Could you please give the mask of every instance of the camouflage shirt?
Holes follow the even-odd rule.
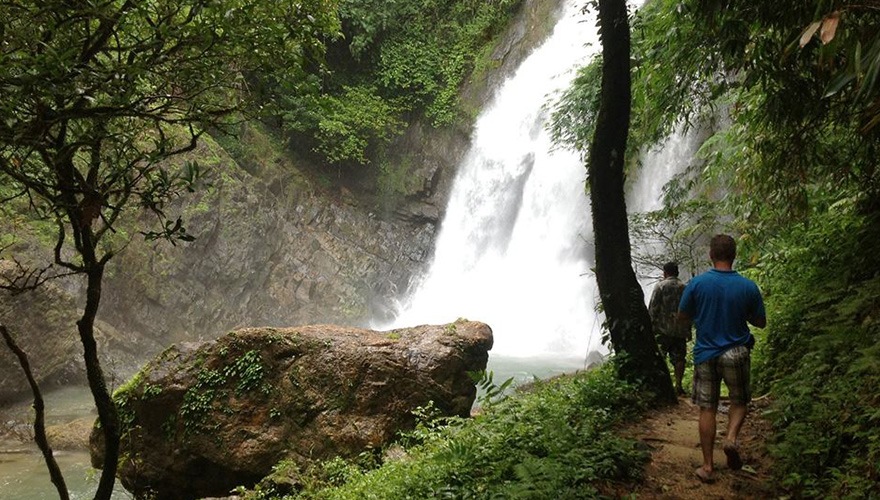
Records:
[[[656,335],[664,335],[672,337],[691,339],[691,328],[690,321],[684,321],[680,322],[676,319],[680,300],[685,286],[677,277],[668,277],[660,281],[654,288],[649,304],[649,311]]]

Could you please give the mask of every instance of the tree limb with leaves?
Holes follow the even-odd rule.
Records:
[[[306,66],[321,62],[324,41],[339,32],[335,2],[322,0],[262,2],[254,0],[112,1],[75,2],[55,1],[13,1],[0,3],[0,36],[0,184],[37,219],[51,220],[58,226],[51,264],[56,274],[72,273],[86,277],[86,299],[78,325],[89,385],[95,401],[104,438],[106,459],[95,498],[110,498],[115,480],[120,435],[116,410],[99,362],[93,327],[101,299],[101,285],[107,264],[127,243],[115,234],[121,220],[141,214],[153,215],[155,223],[140,222],[142,236],[170,240],[192,240],[181,220],[165,213],[166,204],[178,194],[195,188],[200,173],[196,161],[174,161],[194,149],[207,130],[223,131],[255,102],[248,83],[257,78],[278,82],[303,78]],[[26,280],[5,285],[9,288],[34,286]],[[38,271],[20,275],[44,279],[48,274]]]

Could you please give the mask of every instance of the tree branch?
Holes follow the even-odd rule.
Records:
[[[5,326],[0,323],[0,331],[8,347],[17,357],[30,386],[34,397],[33,407],[35,411],[34,432],[34,439],[42,453],[48,469],[51,479],[59,494],[59,498],[63,500],[69,500],[69,494],[61,471],[54,457],[45,432],[45,407],[41,392],[32,372],[26,353],[17,345]]]
[[[29,268],[22,265],[20,261],[13,257],[10,261],[15,265],[15,271],[10,270],[2,273],[2,278],[3,282],[0,282],[0,289],[5,290],[13,295],[17,295],[25,292],[34,290],[51,280],[75,274],[76,273],[47,274],[51,270],[52,266],[37,268]]]

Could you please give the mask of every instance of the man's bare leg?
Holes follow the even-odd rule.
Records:
[[[728,466],[735,471],[741,469],[743,465],[738,446],[738,435],[746,417],[747,413],[747,405],[741,404],[731,404],[729,410],[727,436],[723,447],[727,460]]]
[[[676,390],[679,392],[683,392],[682,382],[685,369],[685,364],[684,359],[676,362],[673,366],[676,386]]]
[[[704,480],[711,477],[714,473],[713,453],[716,430],[716,409],[712,408],[700,408],[699,423],[699,429],[700,441],[703,458],[703,464],[701,468],[706,474],[706,476],[699,476]]]
[[[748,408],[747,405],[739,404],[731,404],[729,408],[728,419],[727,437],[726,441],[729,443],[737,444],[738,435],[746,417]]]

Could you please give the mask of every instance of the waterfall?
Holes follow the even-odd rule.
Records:
[[[629,212],[648,212],[662,209],[663,195],[663,187],[676,175],[686,170],[691,163],[697,151],[707,137],[707,131],[706,126],[701,124],[686,129],[683,123],[677,126],[671,135],[658,145],[641,152],[642,167],[629,187],[626,198],[627,207]]]
[[[547,358],[570,369],[582,367],[588,353],[608,351],[601,343],[601,316],[596,310],[598,294],[592,270],[592,223],[588,197],[585,193],[586,169],[577,153],[553,149],[546,127],[548,98],[568,87],[578,68],[587,62],[600,48],[595,20],[581,14],[578,4],[569,1],[553,32],[501,86],[476,121],[471,148],[457,171],[445,216],[436,241],[433,263],[411,296],[405,300],[392,327],[451,322],[461,317],[489,323],[496,336],[489,363],[500,358]],[[642,178],[637,196],[660,200],[660,187],[681,167],[661,157],[648,162],[664,165],[662,171]],[[651,209],[652,201],[638,209]]]
[[[692,167],[700,147],[711,134],[711,123],[701,123],[688,127],[680,122],[663,142],[649,149],[643,150],[640,155],[642,166],[628,187],[626,200],[628,211],[632,213],[639,212],[644,213],[658,210],[663,207],[664,188],[670,180]],[[632,239],[634,264],[638,276],[645,292],[645,299],[647,304],[656,284],[662,276],[662,269],[653,266],[647,267],[645,263],[638,264],[638,254],[655,256],[669,255],[670,249],[668,244],[657,238],[649,238],[649,241]],[[692,271],[687,263],[680,262],[681,268],[681,279],[687,282]]]
[[[426,276],[406,303],[392,326],[450,322],[460,317],[487,322],[496,334],[492,356],[569,356],[582,358],[588,351],[599,349],[599,321],[595,315],[595,284],[591,275],[587,241],[592,233],[588,199],[584,193],[585,169],[576,152],[554,151],[544,124],[549,115],[545,107],[549,95],[568,86],[577,71],[599,47],[595,23],[581,15],[577,4],[569,1],[553,32],[500,87],[475,124],[471,149],[458,169],[445,216],[436,242],[434,259]]]

